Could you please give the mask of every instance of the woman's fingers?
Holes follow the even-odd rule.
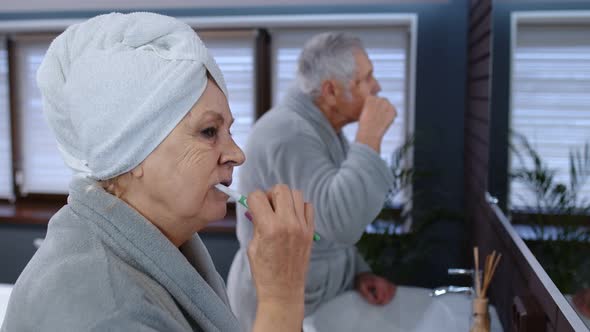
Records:
[[[314,209],[312,204],[306,202],[305,204],[304,202],[305,217],[305,221],[309,231],[312,235],[313,236],[315,228]]]
[[[294,213],[294,204],[291,190],[287,186],[283,184],[275,185],[271,190],[271,202],[274,208],[275,212],[284,218]]]
[[[297,217],[297,219],[305,225],[305,215],[303,195],[301,191],[297,190],[292,190],[292,195],[294,206],[295,213]]]
[[[265,213],[263,214],[274,213],[280,215],[284,223],[289,221],[289,216],[296,216],[297,221],[306,227],[305,228],[311,232],[313,238],[314,222],[314,210],[312,204],[304,201],[303,193],[298,190],[291,190],[285,185],[277,185],[265,193],[258,191],[252,193],[248,196],[248,200],[252,217],[257,213]],[[251,210],[257,210],[256,213]]]
[[[252,221],[255,225],[268,223],[273,218],[269,218],[273,213],[273,209],[265,193],[259,190],[257,190],[249,194],[247,199],[249,208],[249,211],[252,216]]]

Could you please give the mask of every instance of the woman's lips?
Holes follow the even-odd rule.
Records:
[[[231,186],[232,182],[232,179],[231,178],[229,179],[218,182],[221,184],[227,187]]]

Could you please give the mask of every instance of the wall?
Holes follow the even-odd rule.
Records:
[[[471,227],[473,245],[483,245],[486,241],[487,234],[484,227],[489,221],[484,211],[488,210],[485,195],[487,184],[489,137],[490,105],[491,65],[491,25],[492,7],[491,0],[478,0],[473,2],[470,13],[468,57],[469,61],[468,70],[468,91],[466,100],[465,125],[465,198],[466,214]],[[486,254],[490,248],[479,248]]]
[[[22,225],[3,223],[0,226],[0,283],[14,283],[24,268],[35,252],[36,248],[34,244],[35,239],[40,239],[44,238],[47,229],[47,225]]]
[[[8,1],[0,2],[0,12],[30,12],[53,11],[67,11],[73,8],[80,10],[102,10],[114,8],[123,9],[148,8],[152,9],[173,8],[189,8],[194,7],[195,2],[191,0],[170,0],[166,1],[158,0],[144,0],[140,1],[126,0],[78,1],[68,0],[30,0],[28,1]],[[287,0],[244,0],[240,1],[232,0],[205,0],[199,2],[199,7],[208,7],[212,8],[225,7],[233,8],[238,7],[289,5],[293,4],[293,1]],[[400,4],[433,3],[445,3],[450,2],[447,0],[370,0],[364,4]],[[329,4],[334,3],[334,1],[328,0],[297,0],[297,5],[306,5]],[[338,4],[357,4],[359,0],[337,0]]]

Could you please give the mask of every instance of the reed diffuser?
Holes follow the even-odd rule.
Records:
[[[490,320],[488,308],[488,299],[486,296],[487,290],[493,277],[502,255],[493,251],[492,254],[486,256],[485,263],[483,267],[483,277],[480,272],[479,261],[479,254],[478,247],[474,247],[475,273],[475,278],[476,298],[473,299],[473,304],[472,308],[473,312],[473,318],[470,330],[470,332],[490,332]]]

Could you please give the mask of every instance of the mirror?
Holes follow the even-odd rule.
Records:
[[[514,228],[524,241],[555,284],[590,329],[590,37],[590,2],[568,2],[510,1],[495,0],[493,4],[492,89],[491,108],[492,120],[490,160],[490,191],[497,195]]]

